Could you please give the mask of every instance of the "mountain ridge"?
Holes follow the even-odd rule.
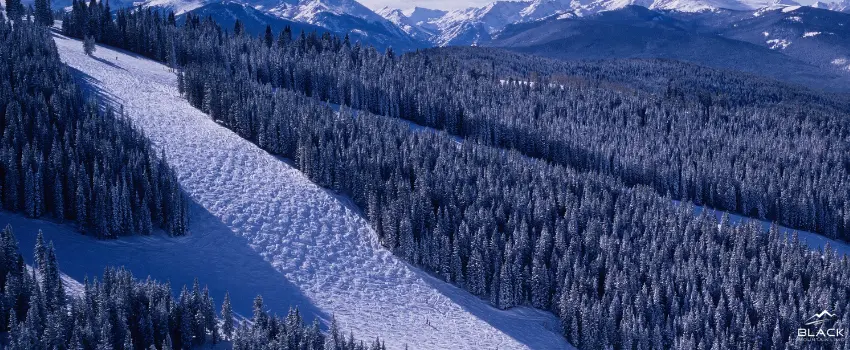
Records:
[[[726,10],[741,11],[775,10],[790,6],[798,7],[801,5],[793,0],[571,0],[532,0],[528,1],[498,1],[479,7],[472,7],[446,12],[442,15],[423,18],[414,17],[415,11],[408,15],[399,9],[385,8],[377,12],[389,21],[394,23],[410,35],[419,38],[430,34],[429,42],[435,46],[464,45],[479,45],[503,30],[509,25],[544,20],[553,17],[583,17],[636,5],[653,10],[675,11],[685,13],[717,12]],[[829,3],[818,2],[811,6],[834,11],[850,11],[850,0],[844,0],[839,2]],[[418,8],[420,13],[433,10]]]
[[[143,7],[159,8],[172,11],[178,16],[191,11],[198,11],[229,22],[235,21],[235,13],[226,11],[235,9],[244,16],[239,17],[244,22],[260,23],[270,25],[276,29],[284,22],[301,23],[313,29],[320,28],[340,35],[351,34],[355,39],[382,49],[392,47],[401,51],[408,51],[423,47],[428,44],[409,35],[395,24],[381,16],[354,0],[253,0],[231,1],[209,0],[147,0],[136,4]],[[237,9],[235,5],[242,5],[244,9]]]

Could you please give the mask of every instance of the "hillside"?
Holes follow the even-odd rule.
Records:
[[[730,10],[690,14],[675,12],[665,12],[669,16],[693,23],[703,32],[716,34],[728,38],[742,41],[765,47],[815,66],[821,67],[839,74],[850,74],[850,14],[805,6],[791,6],[780,8],[767,8],[755,12]]]
[[[847,91],[850,87],[848,75],[821,68],[797,58],[783,54],[774,47],[747,42],[703,31],[693,23],[677,19],[668,15],[641,7],[633,6],[622,9],[580,18],[554,18],[536,22],[509,26],[486,46],[500,47],[526,53],[561,59],[577,60],[584,59],[641,58],[661,58],[689,62],[716,68],[736,70],[823,89]]]
[[[468,348],[568,348],[553,314],[522,307],[503,312],[464,291],[440,281],[400,261],[378,244],[374,231],[348,201],[315,185],[284,160],[269,154],[217,124],[178,96],[176,78],[166,66],[123,52],[99,46],[94,58],[83,55],[81,42],[57,35],[55,39],[63,58],[93,92],[122,105],[129,118],[162,150],[178,175],[179,182],[194,203],[190,208],[190,235],[182,240],[151,238],[113,242],[94,242],[84,237],[73,236],[77,243],[62,242],[63,265],[72,277],[97,273],[104,264],[127,263],[137,275],[149,274],[160,279],[171,279],[175,285],[197,276],[206,281],[218,301],[225,289],[230,289],[234,300],[249,300],[245,295],[262,293],[271,307],[300,304],[307,320],[317,316],[327,321],[331,315],[359,338],[366,339],[392,334],[386,345],[396,349],[408,344],[417,348],[439,349],[457,346]],[[243,315],[249,312],[249,305],[235,303],[234,308]],[[48,223],[49,232],[63,232]],[[100,250],[107,245],[112,255]]]

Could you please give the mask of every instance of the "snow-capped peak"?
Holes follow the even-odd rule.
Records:
[[[841,1],[832,1],[828,2],[818,1],[809,6],[813,7],[835,11],[846,12],[850,12],[850,0],[845,0]]]
[[[312,24],[320,24],[315,21],[319,15],[324,13],[328,13],[336,15],[347,15],[375,22],[381,22],[386,19],[370,10],[355,0],[303,0],[296,2],[278,1],[278,5],[268,7],[260,5],[256,8],[266,10],[281,17]]]
[[[635,5],[655,10],[668,10],[686,12],[714,11],[723,9],[745,11],[769,10],[782,9],[792,12],[801,5],[793,0],[528,0],[526,1],[496,1],[481,7],[472,7],[448,12],[421,8],[405,11],[388,8],[378,11],[382,16],[400,27],[410,35],[428,40],[432,43],[440,46],[460,44],[464,45],[475,44],[479,40],[498,33],[508,25],[551,18],[565,19],[589,15],[604,11],[616,10]],[[842,3],[819,3],[815,6],[833,9],[850,8],[850,0],[842,0]]]
[[[383,16],[400,27],[412,36],[424,39],[440,46],[455,44],[474,44],[501,30],[507,25],[516,23],[533,21],[571,11],[571,4],[565,0],[535,0],[531,1],[497,1],[482,7],[474,7],[451,11],[445,11],[416,7],[408,12],[386,8],[378,12]]]

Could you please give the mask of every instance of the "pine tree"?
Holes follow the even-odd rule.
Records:
[[[233,33],[237,36],[241,36],[243,35],[245,30],[244,27],[244,23],[239,19],[237,19],[234,24]]]
[[[65,296],[64,287],[62,282],[58,264],[55,254],[55,250],[51,241],[46,254],[46,262],[42,272],[43,289],[44,289],[46,303],[48,311],[54,312],[60,310],[64,304]]]
[[[344,342],[343,335],[341,335],[336,319],[332,317],[331,326],[328,332],[328,335],[325,340],[324,346],[324,350],[340,350],[344,349]]]
[[[46,26],[53,26],[54,22],[52,11],[50,4],[50,0],[35,0],[35,19],[37,23]]]
[[[12,20],[19,20],[23,14],[24,10],[23,4],[22,6],[21,0],[5,0],[5,8],[7,17]]]
[[[233,314],[229,292],[226,292],[224,298],[221,311],[222,325],[222,330],[223,334],[227,339],[231,339],[234,329],[233,318]]]
[[[253,316],[252,321],[255,327],[262,329],[266,327],[268,318],[266,313],[264,309],[263,300],[262,296],[258,296],[254,299],[253,306]]]
[[[93,54],[96,50],[96,46],[94,36],[87,36],[83,41],[83,48],[86,55],[92,56]]]
[[[40,273],[44,274],[44,270],[46,266],[47,258],[47,248],[44,241],[43,237],[43,233],[40,229],[36,238],[36,242],[33,255],[35,260],[36,266]]]
[[[266,46],[266,47],[271,48],[272,45],[274,41],[274,35],[272,31],[271,25],[267,25],[265,30],[265,34],[264,38]]]

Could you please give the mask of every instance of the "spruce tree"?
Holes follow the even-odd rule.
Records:
[[[234,331],[233,316],[233,312],[229,292],[226,292],[224,298],[221,311],[222,325],[222,330],[223,334],[227,339],[231,339]]]
[[[94,55],[93,54],[96,50],[96,46],[94,36],[87,36],[83,41],[83,49],[85,54],[90,56]]]
[[[43,237],[43,233],[40,229],[36,238],[36,243],[34,249],[33,255],[35,260],[36,266],[35,266],[43,275],[47,260],[47,247],[44,241]]]
[[[265,34],[264,38],[266,46],[270,48],[271,48],[272,45],[274,41],[274,35],[272,31],[271,25],[267,25],[265,30]]]
[[[52,11],[50,4],[50,0],[35,0],[35,11],[34,15],[35,17],[36,23],[46,26],[53,26],[54,22]]]
[[[19,21],[23,14],[24,8],[20,0],[6,0],[5,5],[6,15],[10,20]]]

